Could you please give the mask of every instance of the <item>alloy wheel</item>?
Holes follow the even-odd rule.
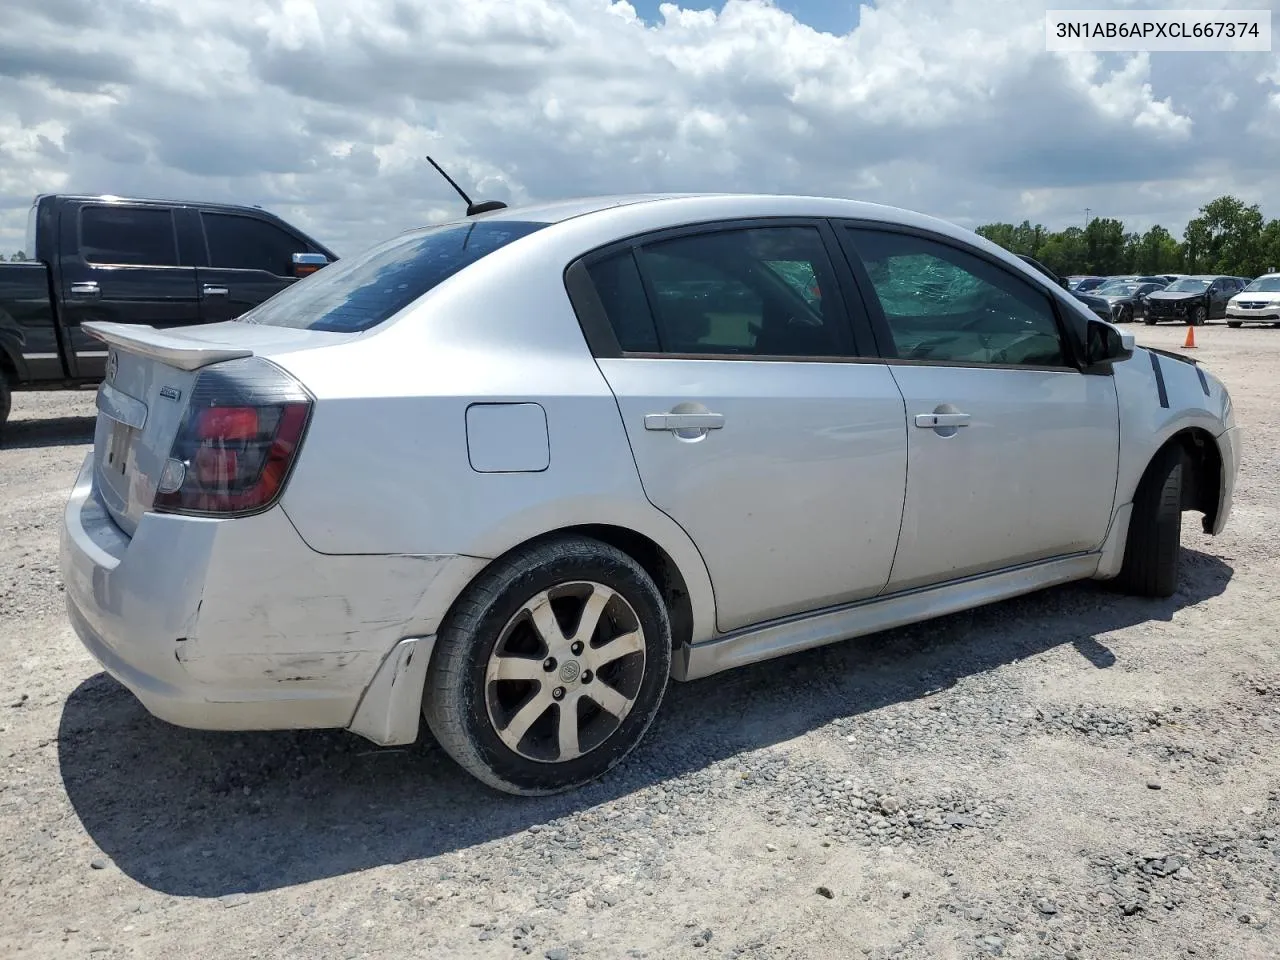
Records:
[[[622,595],[597,581],[568,582],[540,592],[525,602],[502,630],[489,656],[485,676],[485,703],[490,724],[507,748],[524,758],[543,763],[561,763],[585,755],[603,744],[633,709],[644,677],[646,664],[645,635],[636,611]]]

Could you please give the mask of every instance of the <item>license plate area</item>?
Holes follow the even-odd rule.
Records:
[[[128,456],[136,430],[125,423],[112,420],[107,447],[105,469],[122,476],[127,472]]]

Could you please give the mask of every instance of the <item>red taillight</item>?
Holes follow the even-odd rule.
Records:
[[[216,365],[201,372],[193,391],[187,418],[175,441],[153,507],[162,512],[210,515],[238,515],[255,512],[271,504],[279,494],[290,471],[310,415],[312,400],[295,380],[271,364],[253,358]]]
[[[214,407],[200,411],[198,415],[197,434],[202,440],[214,438],[223,440],[252,439],[259,433],[259,419],[257,409],[252,407]]]

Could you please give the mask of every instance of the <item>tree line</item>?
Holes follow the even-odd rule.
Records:
[[[1025,220],[1021,224],[991,223],[976,228],[977,233],[1016,254],[1029,255],[1062,276],[1175,273],[1198,274],[1222,274],[1252,278],[1280,268],[1280,219],[1265,220],[1256,204],[1247,206],[1236,197],[1224,196],[1207,203],[1188,224],[1180,241],[1159,224],[1142,233],[1129,231],[1121,220],[1100,217],[1089,221],[1084,228],[1071,227],[1055,232]]]

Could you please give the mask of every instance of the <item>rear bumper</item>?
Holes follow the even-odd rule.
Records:
[[[83,465],[65,509],[61,535],[61,565],[70,622],[88,651],[156,717],[185,727],[232,730],[348,727],[358,708],[365,717],[379,707],[361,702],[379,670],[402,637],[430,635],[453,596],[446,588],[470,573],[477,560],[442,556],[330,556],[311,551],[279,508],[249,518],[218,520],[146,513],[130,539],[117,527],[95,494],[91,454]]]

